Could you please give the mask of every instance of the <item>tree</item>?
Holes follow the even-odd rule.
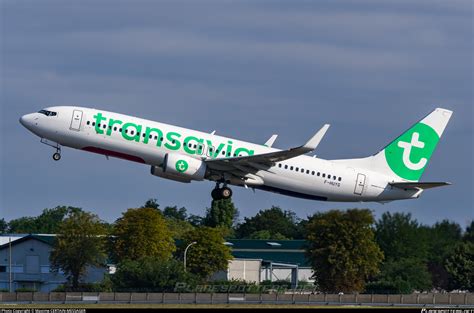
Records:
[[[72,288],[77,289],[81,278],[86,272],[87,266],[104,266],[106,259],[106,236],[105,227],[99,219],[97,215],[81,211],[72,211],[68,216],[61,224],[50,255],[50,259],[53,271],[57,271],[62,270],[70,282],[72,282]]]
[[[64,219],[69,214],[73,212],[78,212],[83,211],[79,208],[68,206],[58,206],[52,209],[48,208],[44,209],[40,215],[36,217],[23,217],[9,221],[9,231],[13,233],[50,233],[52,234],[57,233],[60,227],[61,223]]]
[[[392,259],[386,261],[382,265],[380,274],[375,281],[379,286],[382,282],[392,287],[391,293],[411,293],[415,290],[421,291],[424,290],[429,290],[431,287],[431,277],[426,265],[418,260],[413,258],[404,258],[396,262]],[[386,293],[385,290],[372,290],[376,293]]]
[[[474,220],[472,220],[469,226],[466,227],[466,230],[463,236],[463,240],[466,241],[470,241],[468,242],[474,243]]]
[[[261,210],[254,216],[249,218],[245,218],[243,223],[239,224],[236,229],[236,238],[249,238],[253,233],[264,230],[268,231],[271,235],[272,239],[277,233],[286,238],[291,239],[295,238],[298,234],[298,230],[297,226],[298,220],[295,213],[290,211],[283,211],[281,208],[273,206],[272,208],[265,210]]]
[[[410,214],[398,213],[392,214],[386,211],[375,225],[375,237],[378,244],[384,253],[385,259],[388,260],[397,259],[405,257],[409,257],[419,259],[425,261],[428,256],[428,251],[427,232],[421,228],[417,221],[412,219]]]
[[[5,218],[1,218],[0,221],[0,234],[4,234],[6,233],[8,228],[8,223],[3,219]]]
[[[179,210],[176,206],[169,207],[171,206],[168,206],[163,210],[163,214],[165,218],[172,218],[177,220],[184,221],[187,219],[187,211],[185,207],[181,207]]]
[[[468,241],[464,241],[466,242],[459,243],[452,251],[450,256],[446,259],[445,263],[445,267],[447,271],[453,278],[453,288],[465,290],[474,291],[474,243]]]
[[[132,260],[136,260],[146,256],[164,259],[168,259],[175,250],[175,245],[170,231],[160,211],[153,208],[140,208],[136,209],[128,209],[115,223],[113,233],[114,237],[113,242],[113,254],[117,261],[121,261],[127,259]]]
[[[195,285],[198,279],[193,274],[184,271],[183,264],[179,261],[172,259],[164,260],[160,258],[146,257],[136,260],[125,260],[119,263],[116,271],[112,277],[111,276],[114,291],[119,291],[160,292],[172,292],[177,284],[187,283],[189,285]]]
[[[288,238],[279,233],[273,233],[273,235],[270,231],[266,230],[260,230],[262,231],[257,231],[253,233],[248,236],[248,239],[267,240],[288,240]]]
[[[190,222],[183,220],[171,218],[166,218],[166,223],[173,239],[178,240],[182,239],[185,234],[193,229],[194,227]]]
[[[38,230],[35,217],[19,217],[21,218],[11,220],[8,224],[8,231],[11,233],[39,233]]]
[[[428,243],[428,269],[431,274],[433,287],[447,290],[452,288],[452,278],[445,268],[444,264],[448,256],[452,254],[453,249],[462,241],[462,230],[459,224],[446,220],[435,223],[435,224],[427,229],[429,238]]]
[[[195,227],[204,225],[203,224],[204,219],[203,217],[198,215],[190,214],[187,219],[187,220],[191,225]]]
[[[363,291],[367,279],[379,272],[379,265],[383,259],[383,254],[374,239],[374,233],[371,227],[374,222],[373,214],[368,210],[351,209],[346,211],[332,210],[325,213],[317,213],[311,217],[307,227],[309,245],[307,255],[313,267],[315,283],[323,292],[346,292]]]
[[[159,210],[159,204],[157,203],[157,199],[153,199],[155,198],[151,199],[148,199],[145,203],[141,208],[152,208],[156,210]]]
[[[410,293],[414,290],[428,290],[432,284],[431,277],[427,266],[430,250],[429,238],[431,230],[429,227],[419,225],[417,221],[412,219],[411,214],[397,213],[393,214],[386,212],[376,224],[375,235],[376,240],[385,255],[385,260],[381,268],[381,274],[373,278],[373,283],[378,284],[386,282],[391,283],[396,292]]]
[[[238,211],[235,207],[230,197],[229,199],[213,200],[211,204],[211,208],[208,208],[206,215],[203,220],[203,225],[211,227],[222,227],[226,228],[231,229],[234,222],[238,216]]]
[[[208,279],[213,274],[218,271],[227,269],[229,260],[233,258],[229,247],[224,244],[224,239],[219,229],[202,226],[203,227],[196,228],[185,235],[178,254],[184,257],[184,250],[191,242],[197,242],[187,250],[187,268],[190,272],[195,274],[204,279]]]

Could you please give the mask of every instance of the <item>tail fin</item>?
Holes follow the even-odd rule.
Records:
[[[338,160],[354,166],[363,166],[393,177],[395,181],[419,181],[438,142],[442,135],[444,130],[447,125],[452,114],[452,111],[441,108],[437,108],[420,121],[414,125],[376,154],[368,158],[347,160]]]

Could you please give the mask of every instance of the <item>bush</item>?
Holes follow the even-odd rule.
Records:
[[[178,284],[184,284],[189,288],[196,285],[199,279],[196,275],[184,271],[182,262],[173,259],[165,260],[154,257],[146,257],[136,260],[126,260],[119,263],[117,267],[116,273],[110,276],[112,284],[113,291],[123,291],[128,292],[132,291],[149,292],[173,292]]]
[[[17,292],[36,292],[38,291],[34,288],[18,288],[14,291]]]

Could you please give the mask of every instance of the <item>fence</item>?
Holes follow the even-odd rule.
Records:
[[[131,293],[77,292],[52,292],[48,293],[34,292],[18,292],[14,293],[0,292],[0,303],[145,303],[168,304],[229,304],[234,303],[253,304],[257,303],[276,304],[304,304],[327,305],[347,304],[360,305],[391,305],[395,306],[404,305],[427,306],[474,306],[474,293],[457,293],[395,294],[298,294],[268,294],[222,293]]]

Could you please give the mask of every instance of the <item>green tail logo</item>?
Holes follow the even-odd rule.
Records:
[[[385,150],[385,156],[387,163],[393,172],[402,178],[409,180],[419,180],[440,138],[439,137],[434,129],[427,125],[422,123],[418,123],[387,146]]]

